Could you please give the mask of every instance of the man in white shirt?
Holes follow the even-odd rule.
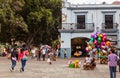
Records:
[[[33,48],[31,51],[32,55],[32,59],[34,59],[35,55],[35,51],[37,51]]]
[[[45,55],[46,49],[44,48],[43,47],[42,52],[43,61],[45,61]]]

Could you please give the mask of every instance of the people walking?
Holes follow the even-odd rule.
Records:
[[[48,53],[48,57],[47,62],[50,64],[52,64],[52,62],[50,58],[50,53]]]
[[[42,51],[42,55],[43,61],[45,61],[45,57],[46,51],[45,53],[45,48],[43,48]]]
[[[20,72],[24,72],[24,69],[26,65],[26,63],[28,59],[28,51],[24,49],[21,49],[21,53],[20,51],[18,60],[21,61],[21,65]]]
[[[12,65],[11,63],[11,66],[10,71],[12,72],[14,69],[16,65],[18,58],[18,53],[16,48],[15,47],[11,53],[11,57],[10,57]]]
[[[58,58],[59,54],[59,50],[57,48],[56,53],[56,58]]]
[[[34,59],[35,57],[35,51],[37,51],[33,48],[32,47],[31,54],[32,52],[32,57],[30,58]]]
[[[65,48],[63,52],[64,52],[64,60],[67,56],[66,55],[67,52]]]
[[[39,50],[41,49],[37,50],[37,61],[40,61],[41,59],[41,50]]]
[[[109,68],[110,72],[110,78],[116,78],[116,70],[118,58],[116,54],[115,53],[114,49],[111,49],[111,51],[112,53],[108,55]]]

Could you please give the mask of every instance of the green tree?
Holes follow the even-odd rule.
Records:
[[[50,44],[52,40],[56,39],[58,34],[57,28],[60,23],[61,6],[61,0],[25,0],[25,4],[26,3],[22,12],[21,13],[23,17],[24,17],[26,22],[28,26],[29,34],[28,32],[27,40],[26,42],[28,46],[32,44],[41,44],[39,43],[46,44],[44,43],[49,44]]]
[[[10,42],[13,37],[16,39],[14,40],[22,41],[26,42],[26,43],[28,47],[32,44],[41,44],[39,43],[46,44],[51,44],[52,41],[57,39],[58,33],[58,29],[56,28],[60,25],[61,7],[61,0],[0,0],[0,24],[2,27],[2,29],[0,35],[0,41],[5,43],[6,42]]]
[[[22,16],[18,13],[17,12],[21,11],[24,4],[24,0],[0,0],[0,19],[1,17],[0,22],[1,26],[0,41],[3,42],[10,42],[13,37],[17,40],[19,40],[18,38],[18,34],[20,38],[19,32],[28,32],[27,24],[25,23]]]

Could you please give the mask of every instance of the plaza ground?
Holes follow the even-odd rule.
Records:
[[[11,72],[9,70],[11,62],[5,57],[0,57],[0,78],[110,78],[109,75],[109,70],[108,65],[101,64],[97,63],[97,67],[93,70],[83,70],[82,66],[81,68],[69,68],[67,67],[67,63],[69,59],[66,59],[58,58],[57,61],[53,61],[52,64],[53,65],[49,65],[46,61],[36,61],[36,59],[32,60],[34,59],[29,59],[29,62],[28,60],[27,65],[25,69],[25,72],[20,73],[19,71],[20,67],[20,63],[21,62],[17,63],[16,69],[15,67],[15,71]],[[83,58],[72,58],[73,60],[76,59],[80,60],[83,64]],[[120,78],[120,72],[117,72],[117,78]]]

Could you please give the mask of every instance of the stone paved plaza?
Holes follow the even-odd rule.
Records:
[[[81,68],[68,68],[67,65],[68,59],[64,59],[60,58],[56,60],[58,61],[54,61],[53,60],[52,65],[50,65],[45,61],[36,61],[36,59],[32,60],[34,59],[29,59],[29,62],[28,60],[27,65],[25,69],[25,72],[20,73],[19,71],[20,67],[20,63],[21,62],[17,63],[16,69],[15,67],[15,71],[11,72],[9,71],[10,65],[11,64],[10,61],[11,60],[9,60],[5,57],[0,57],[0,78],[110,78],[109,76],[109,72],[108,65],[100,64],[98,62],[97,67],[93,70],[83,70],[82,66]],[[117,78],[120,78],[120,72],[117,72]],[[82,62],[84,61],[80,58],[77,59],[81,60]]]

